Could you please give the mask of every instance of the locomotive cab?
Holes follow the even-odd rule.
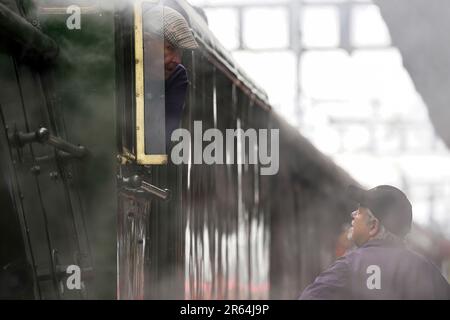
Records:
[[[145,241],[146,218],[151,201],[168,200],[170,190],[153,185],[150,173],[151,165],[167,165],[164,112],[164,68],[154,70],[157,63],[149,63],[150,59],[164,61],[164,51],[151,50],[151,44],[144,42],[142,10],[161,7],[163,2],[153,1],[118,2],[102,1],[64,1],[54,0],[24,1],[2,0],[0,6],[2,37],[0,57],[2,93],[0,101],[3,128],[1,141],[2,159],[2,203],[7,209],[1,227],[6,238],[19,239],[16,250],[2,250],[2,266],[9,266],[1,277],[6,279],[14,277],[21,288],[6,288],[0,293],[7,298],[16,296],[42,298],[115,298],[117,289],[115,283],[117,269],[124,284],[132,283],[122,267],[117,267],[117,261],[139,267],[127,272],[142,274],[143,250],[141,257],[136,257],[134,244],[142,246]],[[74,289],[68,289],[67,285],[73,265],[80,268],[81,279]],[[144,68],[151,64],[154,69],[145,76]],[[141,293],[127,294],[127,298],[143,297]],[[136,233],[136,225],[141,226],[141,233]],[[125,246],[132,247],[132,251],[123,251]]]

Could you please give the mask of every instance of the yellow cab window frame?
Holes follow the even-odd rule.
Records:
[[[144,165],[158,165],[167,164],[168,158],[168,154],[152,154],[150,155],[145,153],[145,139],[144,94],[144,56],[143,33],[142,8],[143,3],[159,4],[159,0],[136,0],[134,4],[134,19],[135,41],[135,90],[136,112],[136,163]]]

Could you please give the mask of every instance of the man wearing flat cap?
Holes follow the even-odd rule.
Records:
[[[358,203],[358,209],[351,213],[352,221],[352,226],[349,231],[349,237],[355,244],[357,248],[336,260],[330,267],[319,275],[312,284],[307,287],[300,296],[300,300],[319,299],[450,299],[450,288],[448,283],[435,266],[424,258],[406,248],[404,242],[404,238],[411,228],[412,218],[412,209],[411,204],[403,192],[393,186],[381,185],[369,190],[365,190],[355,186],[350,186],[347,191],[348,197]]]
[[[146,73],[155,81],[164,81],[166,120],[166,139],[168,144],[170,141],[170,136],[173,131],[179,127],[185,100],[188,84],[187,72],[185,67],[181,63],[181,59],[183,50],[194,50],[199,47],[186,20],[179,12],[167,6],[156,6],[144,11],[143,15],[144,31],[144,45],[148,53],[145,66]]]

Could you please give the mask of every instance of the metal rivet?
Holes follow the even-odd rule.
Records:
[[[36,165],[32,167],[31,167],[30,171],[34,174],[36,175],[40,174],[41,170],[40,166]]]
[[[58,179],[58,175],[59,176],[57,172],[55,171],[54,171],[50,173],[50,178],[54,180]]]

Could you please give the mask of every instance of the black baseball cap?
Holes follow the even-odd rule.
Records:
[[[387,230],[396,235],[403,237],[410,231],[412,222],[412,207],[410,202],[404,193],[397,188],[389,185],[381,185],[371,189],[365,190],[356,186],[352,185],[348,187],[347,191],[349,198],[357,202],[360,206],[368,208]]]

